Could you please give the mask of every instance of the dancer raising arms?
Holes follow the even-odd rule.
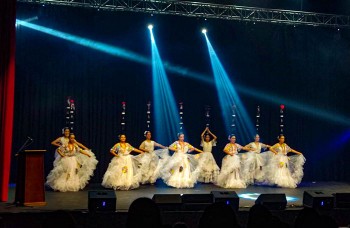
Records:
[[[184,134],[179,132],[178,136],[178,140],[173,143],[169,146],[169,150],[171,150],[175,152],[168,160],[166,165],[162,168],[162,177],[165,183],[170,186],[177,188],[192,188],[196,182],[198,177],[200,168],[198,165],[196,160],[193,155],[188,154],[188,152],[196,151],[201,153],[204,152],[194,147],[188,143],[184,141]]]
[[[54,162],[54,167],[49,174],[47,178],[47,183],[52,189],[57,190],[62,192],[71,191],[77,191],[84,188],[88,182],[94,171],[98,162],[93,154],[81,149],[76,143],[74,134],[70,134],[68,142],[57,149],[57,151],[60,156],[57,156]],[[87,158],[85,159],[79,158],[79,154]]]
[[[147,139],[143,141],[139,147],[139,149],[145,152],[140,160],[141,165],[142,163],[141,170],[142,174],[141,181],[142,184],[151,183],[151,184],[155,183],[158,177],[158,173],[159,169],[157,169],[159,164],[158,154],[161,158],[164,154],[168,154],[168,152],[167,147],[164,146],[152,140],[151,139],[152,135],[150,131],[145,131],[144,135]],[[160,150],[154,150],[156,146],[157,147],[163,148]]]
[[[276,156],[272,156],[269,162],[268,168],[267,179],[270,184],[274,184],[280,187],[292,188],[296,188],[298,183],[300,183],[303,176],[303,166],[305,162],[305,158],[302,153],[295,150],[289,147],[285,142],[285,136],[281,134],[278,137],[279,142],[270,148],[271,151],[276,153]],[[292,153],[297,154],[292,156],[287,156],[288,153]]]
[[[199,163],[201,168],[200,173],[198,179],[199,182],[210,183],[214,183],[216,180],[220,170],[213,156],[212,151],[212,146],[216,146],[216,142],[217,138],[210,130],[207,126],[203,132],[202,131],[201,138],[201,145],[203,148],[203,153],[201,153],[198,162]]]
[[[246,188],[246,184],[245,182],[241,177],[241,163],[240,158],[238,155],[238,151],[243,150],[249,150],[249,148],[243,147],[240,145],[236,143],[236,136],[234,135],[229,135],[229,139],[230,141],[225,147],[223,151],[227,154],[223,159],[222,161],[222,165],[221,170],[216,183],[219,186],[225,188]]]
[[[114,157],[109,164],[108,168],[103,178],[102,186],[108,188],[112,188],[115,190],[119,189],[120,190],[125,190],[134,189],[139,187],[139,183],[141,179],[141,173],[139,170],[139,162],[135,159],[133,155],[129,154],[133,151],[142,154],[142,151],[131,146],[126,140],[126,135],[122,133],[119,137],[119,143],[117,143],[111,148],[110,152]]]

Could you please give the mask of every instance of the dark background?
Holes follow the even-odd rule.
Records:
[[[160,54],[163,60],[202,74],[207,78],[212,78],[210,62],[204,37],[200,32],[203,27],[207,27],[210,40],[236,88],[248,112],[250,119],[255,122],[256,105],[261,107],[260,133],[265,143],[274,144],[279,131],[279,99],[290,100],[286,102],[285,129],[288,144],[293,148],[303,152],[307,159],[304,180],[350,181],[350,155],[349,151],[350,123],[336,121],[336,115],[349,116],[350,31],[344,29],[278,25],[217,20],[208,20],[174,16],[98,11],[89,9],[23,4],[18,4],[18,20],[39,16],[33,23],[129,50],[151,58],[151,49],[147,23],[153,23],[155,36]],[[13,148],[15,153],[28,136],[34,139],[31,149],[47,149],[45,168],[46,176],[52,168],[54,149],[50,142],[60,136],[65,120],[64,114],[67,96],[71,96],[76,102],[76,138],[94,151],[100,163],[91,182],[100,183],[111,157],[109,150],[117,140],[120,129],[121,101],[127,101],[127,138],[132,145],[137,146],[142,142],[146,123],[146,103],[152,100],[152,66],[144,65],[94,50],[23,27],[17,28],[15,120]],[[186,140],[199,148],[200,134],[205,126],[204,105],[212,106],[212,131],[217,134],[219,143],[213,154],[220,166],[223,155],[222,149],[227,142],[227,138],[218,101],[215,85],[191,77],[168,73],[170,83],[177,102],[184,101],[184,121],[187,133]],[[304,7],[322,12],[349,13],[339,4],[337,9],[327,8],[328,2],[314,7],[311,1],[304,1]],[[253,94],[258,91],[275,97],[269,100]],[[13,160],[11,181],[15,180],[16,159]],[[335,114],[321,119],[317,114],[328,112]],[[267,7],[273,1],[261,1],[261,7]],[[302,111],[308,105],[313,106],[312,112]],[[295,2],[285,8],[299,9]],[[158,142],[165,145],[176,140],[176,136],[167,142]],[[250,141],[239,138],[242,145]],[[292,101],[298,108],[288,107]],[[248,88],[250,92],[246,93],[241,88]],[[155,119],[152,124],[160,124]]]

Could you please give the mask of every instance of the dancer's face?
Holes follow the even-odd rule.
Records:
[[[69,138],[69,142],[71,143],[75,143],[75,136],[74,135],[70,135]]]
[[[146,139],[150,140],[151,138],[151,132],[147,132],[146,135]]]
[[[260,137],[258,136],[255,137],[255,142],[259,142],[260,141]]]
[[[285,141],[285,137],[284,136],[280,136],[279,138],[279,142],[282,143],[286,142]]]
[[[120,138],[120,142],[126,142],[126,136],[125,135],[121,135]]]
[[[210,136],[208,135],[205,136],[205,141],[208,142],[210,141]]]
[[[68,138],[70,135],[70,130],[69,129],[65,129],[64,132],[64,136]]]
[[[180,142],[181,141],[184,141],[184,134],[180,134],[178,138]]]
[[[231,137],[230,140],[231,143],[235,143],[236,142],[236,138],[235,137]]]

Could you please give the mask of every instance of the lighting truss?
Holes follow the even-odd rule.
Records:
[[[329,27],[350,27],[350,16],[330,14],[326,14],[311,12],[274,9],[250,7],[231,5],[226,5],[206,3],[186,1],[150,0],[16,0],[19,2],[24,2],[42,4],[62,5],[69,6],[95,8],[100,10],[121,11],[127,11],[148,13],[155,14],[166,14],[183,16],[220,19],[228,20],[245,21],[257,22],[278,23],[296,25],[324,26]]]

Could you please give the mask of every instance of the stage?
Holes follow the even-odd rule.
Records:
[[[117,212],[94,214],[88,213],[88,191],[95,190],[106,190],[98,184],[91,184],[84,190],[77,192],[56,192],[49,190],[46,191],[46,199],[47,205],[39,207],[16,207],[11,204],[14,200],[14,196],[15,190],[14,186],[10,187],[9,199],[8,203],[1,203],[0,212],[0,216],[14,224],[20,222],[16,218],[21,217],[21,225],[33,216],[37,217],[37,221],[42,221],[47,214],[56,211],[69,211],[76,220],[82,226],[95,227],[104,224],[105,219],[112,221],[112,224],[124,224],[126,217],[126,213],[133,200],[140,197],[147,197],[152,198],[154,194],[200,194],[209,193],[212,191],[236,191],[240,198],[238,217],[242,226],[246,223],[249,209],[254,203],[258,195],[264,193],[285,193],[287,197],[288,202],[286,210],[273,212],[274,214],[292,225],[294,220],[298,213],[303,207],[303,195],[304,191],[313,190],[320,190],[326,193],[339,193],[350,192],[350,183],[338,182],[304,182],[296,189],[291,189],[262,186],[250,186],[245,189],[223,189],[211,184],[198,184],[192,189],[177,189],[166,186],[160,179],[155,185],[144,185],[137,189],[128,191],[116,191],[117,201]],[[177,221],[184,221],[191,227],[195,227],[201,215],[201,212],[163,212],[163,219],[167,224],[171,224]],[[350,224],[350,219],[346,215],[350,212],[349,209],[333,209],[333,210],[320,212],[331,215],[336,218],[339,224],[344,225]],[[25,226],[31,227],[32,223],[25,223]]]

